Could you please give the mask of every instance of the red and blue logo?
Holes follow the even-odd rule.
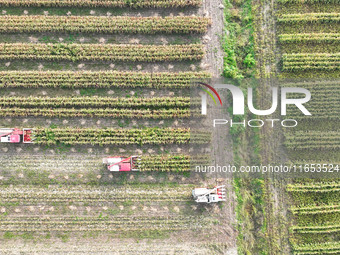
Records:
[[[202,82],[198,82],[198,84],[199,84],[206,87],[212,91],[217,97],[222,107],[222,101],[219,95],[215,89],[210,85]],[[208,94],[213,100],[215,104],[216,106],[217,104],[217,103],[212,93],[208,90],[204,88],[200,88],[200,89]]]

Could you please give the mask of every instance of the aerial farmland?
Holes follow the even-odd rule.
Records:
[[[181,254],[185,255],[288,254],[340,254],[340,213],[339,172],[340,168],[339,91],[340,50],[339,45],[339,0],[34,0],[0,0],[0,254]],[[255,108],[270,109],[269,91],[278,84],[283,88],[299,88],[312,94],[305,106],[311,116],[301,115],[301,107],[288,107],[286,116],[275,113],[269,118],[285,118],[298,124],[292,128],[263,126],[251,126],[249,120],[266,123],[266,118],[249,112],[249,99],[242,115],[236,113],[234,97],[217,89],[223,82],[247,94],[251,86]],[[250,173],[218,172],[216,165],[226,165],[226,169],[256,168],[272,164],[291,167],[301,174],[288,178],[268,173],[253,177]],[[318,169],[328,174],[314,176]],[[216,128],[215,119],[225,124]],[[204,113],[203,101],[209,114]]]

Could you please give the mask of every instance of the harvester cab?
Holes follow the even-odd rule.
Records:
[[[29,128],[20,129],[14,128],[0,128],[0,142],[3,143],[33,143],[33,129]]]
[[[116,172],[125,171],[123,172],[130,171],[139,171],[138,167],[138,161],[141,159],[137,156],[132,156],[128,157],[113,157],[103,158],[103,164],[107,165],[108,170],[111,172]]]
[[[212,188],[214,189],[202,188],[197,188],[192,191],[192,193],[194,200],[198,203],[216,203],[220,201],[224,201],[226,200],[225,195],[225,190],[224,186],[226,185],[221,185],[223,186],[219,186]]]

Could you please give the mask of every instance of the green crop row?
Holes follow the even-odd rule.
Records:
[[[321,182],[301,183],[288,184],[287,187],[287,191],[292,192],[335,192],[340,191],[340,182],[331,182],[323,181],[325,182]]]
[[[54,129],[36,128],[34,132],[35,138],[35,143],[40,144],[53,145],[59,143],[71,145],[86,145],[90,144],[95,145],[143,145],[147,144],[151,145],[170,144],[189,144],[191,137],[190,128],[156,128],[134,129],[102,129],[80,128],[58,128]],[[194,142],[200,144],[209,143],[211,134],[197,131],[195,134]]]
[[[294,244],[292,245],[294,252],[295,255],[314,255],[319,254],[317,255],[330,254],[338,254],[340,251],[340,242],[327,242],[323,243],[316,243],[298,244]]]
[[[310,69],[315,70],[340,70],[340,53],[299,53],[295,54],[283,54],[283,71],[298,71]]]
[[[187,97],[164,97],[142,98],[121,98],[99,97],[57,97],[53,98],[45,97],[0,97],[0,116],[9,116],[13,117],[17,116],[24,117],[28,116],[43,117],[102,117],[125,118],[152,118],[156,119],[165,118],[189,118],[194,111],[190,112],[190,106],[199,105],[199,98],[192,100]],[[198,113],[198,109],[194,112]]]
[[[285,144],[288,149],[293,150],[316,150],[314,149],[323,150],[336,150],[340,148],[340,133],[337,131],[331,131],[327,132],[319,131],[296,131],[298,132],[285,133]]]
[[[327,93],[337,91],[335,92],[340,92],[340,80],[334,79],[321,79],[323,80],[304,81],[286,82],[280,83],[280,86],[287,87],[302,87],[319,94],[320,93]]]
[[[190,171],[191,164],[207,164],[209,158],[205,156],[200,156],[178,155],[153,155],[151,156],[141,156],[141,160],[138,163],[138,168],[142,171],[164,171],[168,172],[173,171]]]
[[[307,23],[314,22],[328,22],[330,23],[335,22],[339,22],[340,20],[340,13],[295,13],[291,14],[284,14],[279,16],[278,18],[278,22],[281,23]]]
[[[320,205],[310,204],[307,206],[305,206],[291,207],[290,210],[293,214],[299,215],[314,214],[322,214],[329,213],[340,212],[340,204],[330,204]]]
[[[105,118],[109,117],[112,118],[140,118],[159,119],[182,118],[188,118],[192,116],[190,109],[123,109],[119,108],[87,109],[61,108],[54,109],[42,108],[0,108],[0,117],[27,117],[31,116],[36,117],[47,117],[54,118],[52,117],[65,118],[92,118],[90,117]],[[195,116],[198,116],[198,110],[195,114]]]
[[[287,110],[287,115],[297,119],[307,120],[328,119],[340,119],[339,111],[340,113],[340,99],[339,94],[335,94],[336,90],[334,89],[333,94],[325,93],[314,93],[311,91],[312,95],[317,95],[317,99],[316,96],[313,101],[312,101],[306,106],[308,110],[312,115],[307,117],[301,113],[300,109],[293,107],[295,108],[289,107]]]
[[[340,225],[336,224],[332,225],[322,225],[304,226],[295,226],[291,227],[291,231],[294,233],[300,233],[309,234],[313,233],[315,234],[320,233],[318,234],[325,233],[335,233],[340,231]]]
[[[131,33],[146,34],[165,33],[169,34],[176,33],[184,34],[193,33],[205,33],[211,21],[207,18],[190,16],[184,17],[128,17],[123,16],[119,17],[106,17],[84,16],[11,16],[0,16],[0,33],[37,32],[70,32],[75,33],[79,32],[92,33]]]
[[[340,3],[340,0],[278,0],[278,2],[283,4],[287,3],[304,4],[327,4]]]
[[[280,42],[284,43],[288,43],[307,42],[314,42],[318,43],[329,42],[340,42],[340,34],[338,33],[300,33],[298,34],[280,34],[279,37]]]
[[[205,72],[181,72],[177,73],[171,72],[152,73],[140,72],[105,71],[76,71],[78,72],[70,71],[4,71],[0,73],[0,88],[38,88],[42,87],[53,88],[107,88],[118,87],[116,88],[132,87],[155,88],[189,88],[194,80],[210,79],[212,74]]]
[[[189,7],[191,6],[196,7],[202,5],[202,0],[133,0],[135,1],[127,0],[0,0],[0,6],[28,7],[94,7],[127,8],[168,8]]]
[[[104,44],[43,44],[23,43],[3,44],[0,44],[0,59],[7,60],[13,59],[26,60],[70,60],[74,61],[85,60],[90,60],[94,61],[98,60],[105,61],[141,61],[146,62],[169,61],[200,60],[204,55],[203,45],[199,44],[177,45],[170,45],[166,46],[160,45],[146,45]]]
[[[74,108],[72,107],[79,108],[127,108],[132,109],[155,108],[155,109],[162,108],[190,108],[191,102],[191,97],[163,97],[141,98],[134,97],[130,98],[122,97],[123,98],[101,97],[52,97],[18,97],[12,96],[10,97],[0,97],[0,107],[4,107],[8,108],[12,107],[27,108]],[[199,103],[199,99],[193,99],[198,106]]]

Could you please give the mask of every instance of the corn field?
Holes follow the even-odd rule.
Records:
[[[191,95],[191,88],[196,87],[199,80],[208,83],[216,69],[208,64],[211,53],[210,39],[213,22],[210,3],[199,0],[0,0],[0,91],[0,110],[1,128],[14,129],[13,135],[1,132],[0,163],[0,253],[4,252],[14,236],[27,238],[28,242],[47,245],[53,254],[65,252],[61,249],[51,247],[60,240],[65,244],[69,240],[80,249],[71,248],[66,253],[88,252],[107,254],[118,252],[129,255],[131,251],[144,254],[193,252],[193,242],[202,243],[196,255],[226,247],[225,242],[226,232],[216,237],[214,225],[222,228],[229,224],[222,220],[222,207],[216,207],[213,216],[208,208],[198,206],[193,198],[193,189],[204,183],[209,188],[216,184],[215,176],[206,177],[193,171],[193,164],[211,164],[209,147],[212,137],[211,131],[193,129],[189,125],[207,121],[200,113],[201,97]],[[119,160],[119,171],[113,171],[111,161]],[[166,243],[164,251],[156,245],[161,242]],[[33,143],[25,143],[28,134]],[[223,11],[221,4],[212,8]],[[184,240],[178,247],[174,244],[179,240]],[[109,248],[113,243],[118,245],[116,249]],[[26,126],[33,133],[26,133]],[[26,252],[34,252],[25,246]],[[101,243],[97,250],[92,247]],[[157,248],[151,249],[150,242]]]

